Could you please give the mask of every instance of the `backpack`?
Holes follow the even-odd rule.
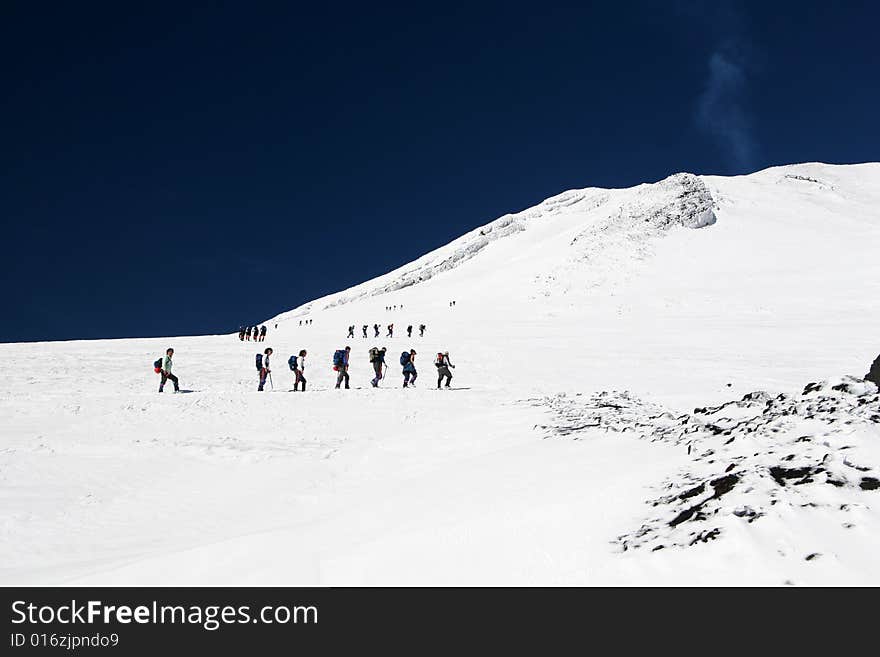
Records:
[[[263,355],[262,353],[258,353],[257,352],[255,361],[256,365],[256,369],[259,371],[262,369],[263,365]]]
[[[337,370],[344,365],[345,350],[335,350],[333,357],[333,361],[334,369]]]
[[[289,365],[291,371],[294,371],[297,367],[297,356],[295,355],[291,355],[288,361],[288,365]]]
[[[400,365],[405,366],[410,363],[411,357],[409,352],[405,351],[401,353],[400,360]]]
[[[374,347],[369,350],[369,359],[370,363],[378,362],[379,358],[379,352],[378,348]]]
[[[154,369],[155,373],[160,373],[162,368],[162,359],[160,356],[160,358],[156,360],[153,364]]]

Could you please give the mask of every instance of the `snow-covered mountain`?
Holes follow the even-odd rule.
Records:
[[[24,377],[0,382],[0,492],[0,583],[521,584],[879,584],[880,566],[874,556],[880,535],[880,403],[875,385],[859,381],[880,349],[880,164],[837,166],[804,163],[733,178],[684,174],[629,189],[570,190],[525,211],[503,216],[391,273],[268,319],[275,391],[256,393],[255,346],[232,336],[0,345],[5,362],[28,362]],[[168,345],[175,348],[175,370],[188,394],[159,396],[151,364]],[[330,355],[350,343],[354,391],[335,390]],[[307,348],[309,392],[294,394],[286,356]],[[448,349],[456,366],[452,391],[437,391],[432,356]],[[415,347],[419,387],[401,390],[397,356]],[[373,390],[367,349],[388,346],[389,376]],[[406,338],[406,326],[425,323],[426,336]]]

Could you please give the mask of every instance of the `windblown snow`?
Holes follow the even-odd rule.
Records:
[[[0,386],[0,584],[551,584],[767,584],[771,585],[880,584],[880,394],[863,376],[880,350],[880,164],[844,165],[802,164],[731,178],[685,174],[629,189],[567,191],[527,210],[502,216],[402,268],[269,319],[266,343],[241,342],[236,335],[0,345],[0,357],[16,369]],[[170,346],[184,395],[160,394],[151,363]],[[350,344],[352,390],[335,390],[331,353]],[[254,353],[273,347],[273,389],[258,394]],[[286,357],[307,348],[307,393],[295,392]],[[455,366],[451,390],[437,390],[433,356],[447,349]],[[388,375],[375,390],[367,350],[387,346]],[[416,349],[417,388],[402,389],[398,355]],[[425,323],[426,336],[406,338],[406,326]]]

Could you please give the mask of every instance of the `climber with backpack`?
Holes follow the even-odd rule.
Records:
[[[265,337],[267,333],[267,327],[263,324],[260,329],[260,340],[261,342],[265,340]]]
[[[245,330],[243,326],[239,328],[239,337],[240,341],[244,341],[244,338]]]
[[[161,374],[161,379],[159,388],[159,392],[162,393],[165,384],[167,380],[171,380],[174,386],[174,393],[180,393],[178,378],[171,371],[173,366],[172,359],[174,352],[173,348],[167,348],[165,357],[154,362],[154,369],[159,368],[157,372]]]
[[[356,326],[352,325],[348,327],[348,331],[347,338],[354,338],[354,333],[355,327]]]
[[[423,337],[426,329],[426,325],[422,324],[419,327],[420,337]]]
[[[407,332],[408,338],[411,338],[412,337],[412,333],[413,327],[412,325],[408,325],[407,328]]]
[[[371,381],[372,387],[377,387],[380,380],[384,378],[383,367],[386,365],[385,360],[386,348],[379,349],[374,347],[369,350],[370,362],[372,365],[376,376]]]
[[[373,329],[374,327],[374,333],[375,333],[374,337],[379,337],[380,329],[379,325],[378,324],[374,324]]]
[[[299,352],[298,356],[294,355],[291,355],[288,361],[288,365],[295,375],[294,391],[297,391],[300,383],[302,383],[302,391],[305,391],[306,385],[306,380],[304,375],[305,360],[307,353],[304,349]]]
[[[390,337],[389,338],[393,337],[393,333],[394,325],[393,323],[387,326],[387,330],[388,332],[386,337]]]
[[[266,380],[271,374],[270,363],[270,357],[273,352],[272,348],[266,348],[264,354],[256,353],[256,367],[259,373],[259,382],[258,391],[263,391]]]
[[[438,353],[435,362],[438,372],[437,389],[441,389],[441,383],[444,378],[446,379],[445,387],[449,389],[452,376],[449,367],[454,368],[455,366],[449,361],[449,352],[447,351],[442,353]]]
[[[403,367],[403,375],[404,379],[403,383],[403,387],[406,388],[414,385],[417,378],[417,371],[414,364],[414,359],[416,355],[416,351],[412,349],[408,352],[404,351],[401,355],[400,359],[400,363]]]
[[[368,336],[367,335],[368,329],[368,325],[363,325],[362,327],[362,331],[363,337],[365,340]]]
[[[333,360],[333,369],[338,372],[337,380],[335,388],[339,389],[344,380],[346,390],[350,388],[348,370],[351,347],[347,346],[344,350],[338,350],[334,353]]]

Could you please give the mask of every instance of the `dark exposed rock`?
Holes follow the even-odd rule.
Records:
[[[682,493],[678,497],[683,500],[701,494],[705,492],[705,484],[701,482],[701,484]]]
[[[774,466],[769,469],[770,473],[773,478],[779,485],[784,486],[786,479],[801,479],[813,473],[814,469],[809,466],[798,468],[785,468],[781,466]]]
[[[715,528],[706,532],[702,532],[695,537],[690,543],[691,547],[697,543],[700,542],[706,543],[710,540],[714,540],[719,536],[721,532],[719,528]]]
[[[863,490],[877,490],[880,486],[880,482],[877,478],[869,477],[863,477],[860,483],[860,488]]]
[[[710,484],[714,489],[714,498],[719,498],[723,495],[731,491],[735,485],[739,480],[739,476],[732,474],[727,475],[711,481]]]
[[[880,388],[880,356],[879,354],[873,362],[868,373],[864,376],[865,380],[872,382]]]
[[[673,520],[669,522],[669,527],[675,527],[680,524],[692,518],[702,505],[698,505],[686,509],[678,514]]]

